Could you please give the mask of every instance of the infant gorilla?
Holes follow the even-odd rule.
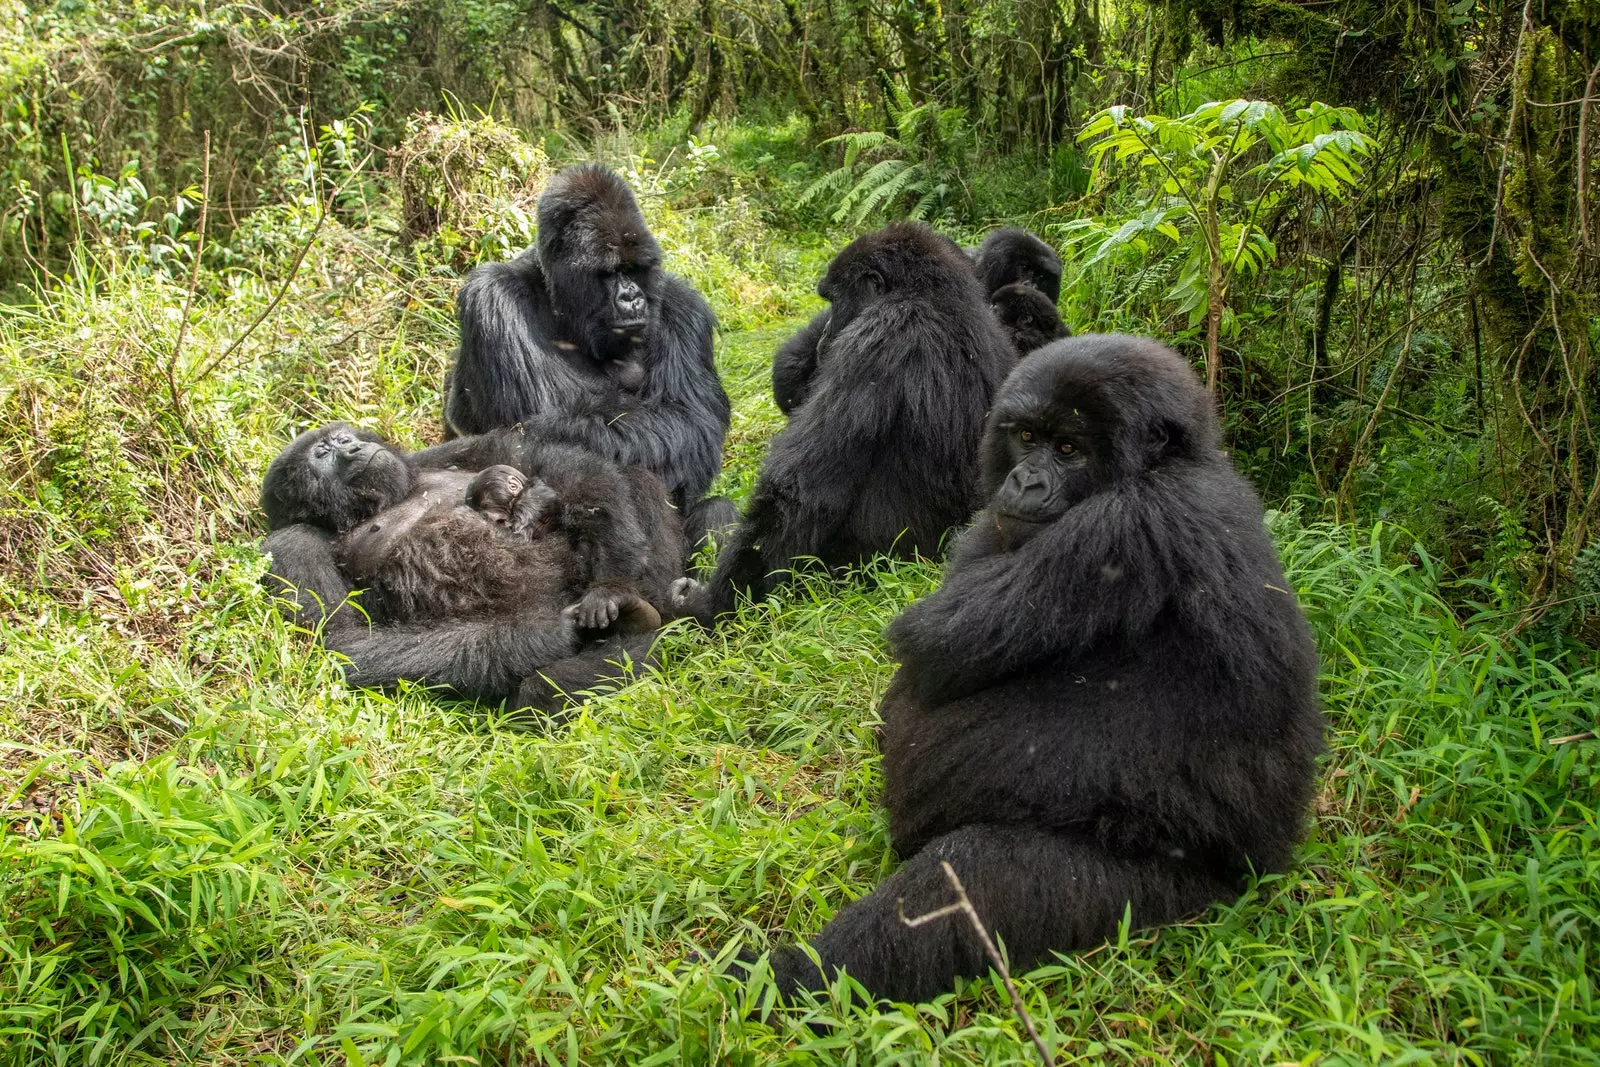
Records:
[[[594,580],[592,563],[581,550],[583,519],[596,509],[576,501],[570,519],[560,496],[545,481],[504,463],[473,474],[455,471],[434,472],[425,488],[342,535],[335,550],[338,563],[352,581],[368,589],[369,606],[391,621],[457,618],[493,613],[511,604],[576,602],[566,612],[581,630],[619,634],[643,633],[661,626],[660,613],[637,593]]]
[[[468,485],[466,491],[466,505],[494,524],[511,533],[530,539],[553,531],[558,520],[559,498],[555,491],[536,476],[526,476],[518,469],[506,464],[497,464],[479,472]]]

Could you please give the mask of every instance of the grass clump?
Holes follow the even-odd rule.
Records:
[[[881,563],[854,578],[807,578],[712,634],[671,631],[660,671],[594,701],[565,729],[543,736],[412,687],[389,695],[347,689],[330,657],[278,618],[261,590],[255,493],[267,461],[299,426],[346,417],[414,445],[434,435],[455,278],[410,259],[372,224],[315,219],[294,205],[264,209],[202,265],[176,401],[165,386],[184,285],[106,259],[22,307],[0,307],[0,453],[8,554],[0,578],[0,1063],[985,1063],[1033,1062],[1003,991],[981,979],[931,1004],[878,1011],[829,997],[763,1024],[746,1016],[770,991],[690,960],[809,933],[895,868],[879,810],[874,710],[892,671],[881,628],[939,580],[934,563]],[[1122,938],[1017,978],[1026,1006],[1063,1063],[1595,1063],[1600,1057],[1592,943],[1600,917],[1600,744],[1557,740],[1596,729],[1597,677],[1580,656],[1458,615],[1440,595],[1443,569],[1400,530],[1312,523],[1290,508],[1270,522],[1322,650],[1331,751],[1299,866],[1187,924]],[[781,418],[767,395],[771,351],[816,304],[808,292],[833,240],[768,228],[753,200],[677,205],[669,172],[638,175],[672,267],[706,289],[723,321],[716,357],[736,408],[721,488],[742,497]],[[45,488],[95,477],[118,487],[105,501]],[[267,307],[273,310],[214,370],[203,373]],[[56,453],[94,469],[60,475]]]

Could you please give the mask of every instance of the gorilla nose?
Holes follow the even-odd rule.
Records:
[[[1052,493],[1051,481],[1041,472],[1028,466],[1019,465],[1010,472],[999,496],[999,502],[1006,513],[1024,519],[1048,513],[1048,506]]]
[[[644,321],[647,301],[641,292],[628,295],[619,295],[616,304],[616,309],[619,320],[630,323]]]

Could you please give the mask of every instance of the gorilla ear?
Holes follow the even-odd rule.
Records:
[[[884,290],[885,286],[883,277],[878,271],[869,269],[862,274],[861,283],[865,291],[874,296],[880,295]]]
[[[1187,432],[1180,423],[1169,419],[1160,419],[1152,426],[1147,443],[1147,453],[1149,462],[1153,464],[1167,457],[1183,453],[1187,447]]]

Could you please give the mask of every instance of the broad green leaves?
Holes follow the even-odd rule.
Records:
[[[1373,140],[1361,131],[1361,118],[1354,110],[1317,103],[1296,110],[1292,118],[1271,102],[1241,99],[1209,102],[1182,116],[1135,115],[1125,106],[1110,107],[1091,118],[1079,135],[1093,164],[1097,184],[1109,180],[1122,164],[1160,171],[1155,202],[1134,217],[1104,216],[1076,221],[1065,226],[1069,244],[1077,246],[1086,266],[1126,248],[1142,256],[1187,246],[1185,263],[1168,297],[1188,316],[1191,327],[1208,318],[1208,380],[1215,386],[1217,347],[1229,291],[1235,278],[1251,278],[1276,262],[1278,252],[1261,225],[1285,197],[1302,191],[1337,199],[1360,180]]]

